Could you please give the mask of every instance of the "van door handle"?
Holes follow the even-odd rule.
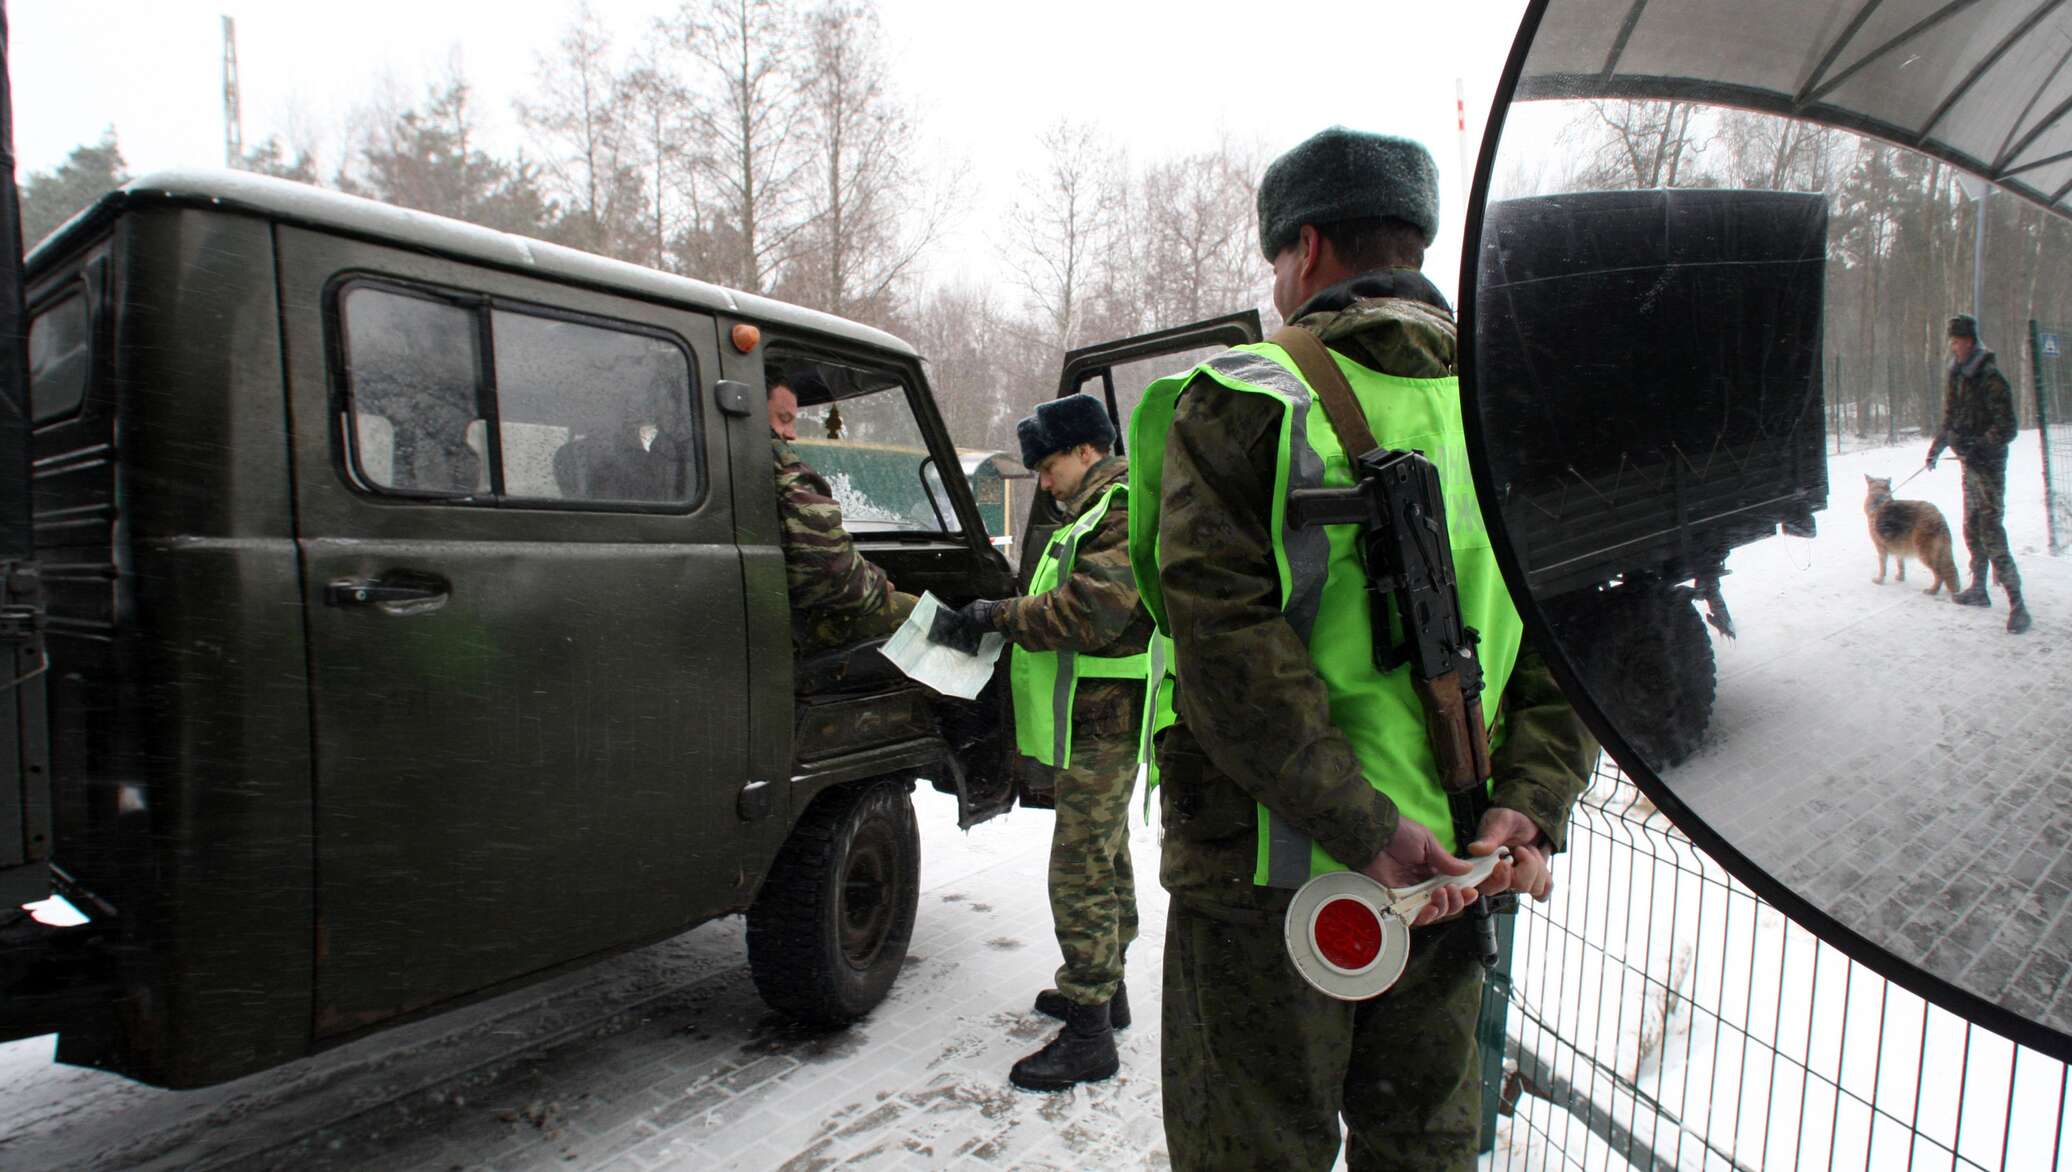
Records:
[[[448,594],[448,585],[444,581],[375,579],[345,579],[334,579],[326,585],[326,605],[337,607],[387,605],[417,603],[442,599]]]

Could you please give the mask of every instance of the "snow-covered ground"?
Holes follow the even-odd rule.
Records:
[[[1008,1065],[1049,1038],[1056,1025],[1028,1008],[1059,962],[1044,894],[1050,816],[1023,810],[962,833],[954,825],[954,803],[925,789],[914,796],[924,839],[923,896],[907,968],[885,1005],[850,1030],[822,1036],[795,1029],[761,1005],[747,973],[741,921],[730,919],[543,984],[227,1085],[193,1092],[163,1092],[103,1073],[51,1065],[49,1038],[0,1045],[0,1169],[229,1168],[333,1169],[716,1168],[1163,1167],[1157,1073],[1158,996],[1165,899],[1156,886],[1156,831],[1138,821],[1133,839],[1144,937],[1129,959],[1136,1025],[1121,1035],[1124,1068],[1116,1079],[1056,1096],[1018,1092],[1006,1083]]]
[[[1776,537],[1735,552],[1724,588],[1741,638],[1716,641],[1720,702],[1704,749],[1666,779],[1679,795],[1755,862],[1896,955],[2062,1030],[2072,933],[2066,890],[2072,799],[2063,744],[2072,671],[2072,568],[2048,556],[2038,437],[2029,432],[2011,450],[2007,528],[2038,622],[2027,636],[2006,635],[2004,598],[1982,613],[1921,595],[1922,574],[1880,586],[1861,508],[1864,474],[1902,480],[1919,467],[1925,443],[1859,448],[1830,459],[1831,498],[1815,539]],[[1583,804],[1554,902],[1520,920],[1510,1032],[1531,1093],[1499,1135],[1499,1167],[1617,1169],[1631,1165],[1675,1168],[2058,1169],[2072,1150],[2065,1065],[1977,1028],[1883,980],[1761,903],[1666,822],[1628,783],[1605,779]],[[1961,524],[1961,473],[1949,462],[1907,484],[1900,497],[1935,502],[1955,528]],[[1570,1094],[1595,1106],[1597,1126],[1561,1105]]]
[[[961,833],[946,798],[917,793],[926,856],[921,910],[908,969],[884,1006],[850,1031],[815,1037],[784,1024],[755,998],[736,921],[726,921],[503,997],[222,1087],[175,1094],[51,1063],[48,1038],[0,1045],[0,1169],[195,1168],[391,1169],[512,1168],[1154,1168],[1166,1166],[1156,1073],[1163,893],[1156,889],[1156,831],[1140,822],[1133,832],[1144,934],[1129,962],[1136,1026],[1121,1036],[1125,1066],[1116,1080],[1051,1097],[1012,1091],[1004,1072],[1054,1028],[1027,1008],[1058,962],[1043,891],[1049,817],[1025,811]],[[1676,1168],[1952,1168],[2050,1168],[2072,1145],[2063,1067],[1923,1005],[1764,908],[1620,786],[1603,786],[1584,807],[1554,902],[1519,918],[1510,1033],[1524,1053],[1518,1115],[1499,1124],[1495,1168],[1625,1168],[1610,1139],[1640,1144]],[[2067,576],[2043,552],[2034,435],[2024,435],[2011,475],[2010,528],[2034,597],[2038,629],[2017,641],[1998,630],[2005,611],[1963,611],[1893,584],[1877,587],[1857,506],[1862,470],[1902,477],[1918,464],[1919,445],[1839,458],[1819,539],[1777,539],[1739,552],[1726,588],[1744,637],[1720,648],[1722,706],[1714,744],[1674,783],[1749,852],[1784,875],[1792,861],[1771,845],[1797,832],[1835,857],[1859,842],[1802,813],[1768,829],[1743,822],[1800,792],[1828,797],[1885,781],[1955,805],[1951,774],[1930,785],[1898,747],[1954,735],[1881,706],[1917,692],[1971,713],[1952,680],[1996,672],[2034,682],[2072,626]],[[1811,658],[1810,645],[1866,670],[1819,677],[1858,714],[1853,744],[1768,770],[1741,768],[1735,786],[1780,781],[1758,801],[1722,782],[1718,760],[1782,718],[1760,700],[1770,672]],[[1906,488],[1960,518],[1956,469],[1948,464]],[[1970,864],[2006,882],[2021,860],[1977,843]],[[1880,745],[1883,770],[1844,775],[1842,762]],[[1829,886],[1822,899],[1883,888],[1889,874]],[[2047,821],[2019,829],[2054,846],[2066,838]],[[1959,918],[1984,922],[2013,900],[1986,901]],[[1896,671],[1889,657],[1916,645],[1933,649]],[[1904,872],[1948,876],[1950,868],[1919,859]],[[2043,940],[2063,942],[2061,899]],[[2005,688],[1982,711],[2007,716]]]
[[[1585,799],[1552,902],[1519,919],[1508,1032],[1528,1094],[1498,1133],[1497,1168],[1853,1169],[2057,1169],[2072,1148],[2065,1065],[1963,1021],[1878,977],[1762,903],[1695,848],[1626,782],[1606,779]]]
[[[1856,451],[1830,459],[1830,502],[1812,539],[1779,536],[1734,551],[1724,589],[1740,638],[1714,638],[1720,693],[1704,748],[1666,779],[1679,796],[1753,861],[1854,929],[1944,979],[2065,1033],[2072,1031],[2072,702],[2072,564],[2048,555],[2039,444],[2032,430],[2011,445],[2006,512],[2008,535],[2036,624],[2025,636],[2005,634],[2006,598],[1995,588],[1992,609],[1961,608],[1921,592],[1934,578],[1916,563],[1905,582],[1872,583],[1878,565],[1861,508],[1866,474],[1901,481],[1920,468],[1925,442]],[[1960,467],[1949,460],[1905,485],[1899,496],[1936,504],[1956,534],[1962,519]],[[1970,581],[1961,535],[1956,537],[1958,570]]]

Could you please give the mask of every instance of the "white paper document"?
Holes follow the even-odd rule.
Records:
[[[944,605],[931,593],[923,592],[908,619],[886,642],[880,652],[910,677],[943,694],[973,700],[989,680],[1006,641],[997,631],[983,634],[977,654],[968,654],[929,640],[935,616]]]

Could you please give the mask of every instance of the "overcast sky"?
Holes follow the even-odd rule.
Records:
[[[989,242],[1020,175],[1041,161],[1036,135],[1061,116],[1092,121],[1140,161],[1203,149],[1225,135],[1278,152],[1330,123],[1411,135],[1430,145],[1443,175],[1442,231],[1427,270],[1450,297],[1455,289],[1464,191],[1454,113],[1456,77],[1464,81],[1472,153],[1521,12],[1524,0],[1465,0],[1444,4],[1381,0],[1329,7],[1326,20],[1262,3],[1134,3],[1127,0],[1056,0],[1040,5],[884,0],[881,7],[896,83],[920,110],[925,142],[938,157],[967,160],[969,203],[930,261],[930,278],[994,276]],[[347,5],[255,0],[14,0],[9,5],[19,170],[46,170],[112,125],[133,174],[169,166],[222,165],[221,14],[236,19],[245,141],[252,145],[273,134],[316,141],[327,174],[336,166],[348,112],[388,78],[414,99],[458,52],[492,149],[507,154],[520,142],[511,107],[573,16],[575,0],[355,0]],[[595,0],[622,43],[629,43],[672,5],[651,0]]]

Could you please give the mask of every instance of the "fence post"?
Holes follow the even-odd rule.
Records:
[[[1505,1063],[1507,1016],[1512,983],[1510,975],[1516,914],[1493,915],[1497,937],[1499,961],[1486,975],[1483,1000],[1476,1033],[1481,1062],[1482,1104],[1479,1152],[1486,1154],[1493,1152],[1498,1115],[1506,1076]]]
[[[1841,456],[1843,447],[1842,431],[1844,426],[1841,399],[1842,393],[1842,357],[1838,351],[1833,357],[1834,373],[1833,378],[1827,393],[1832,415],[1836,441],[1836,454]]]
[[[2032,372],[2045,492],[2045,503],[2048,537],[2048,548],[2053,556],[2059,554],[2063,546],[2058,528],[2051,460],[2049,429],[2050,420],[2047,403],[2048,396],[2043,371],[2043,353],[2040,328],[2037,318],[2029,320]]]

